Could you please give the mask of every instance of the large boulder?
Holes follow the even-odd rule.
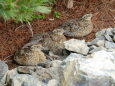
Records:
[[[115,56],[112,54],[115,53],[115,52],[108,52],[103,50],[101,51],[100,51],[93,53],[89,56],[88,57],[86,56],[88,58],[80,58],[78,57],[76,58],[77,55],[74,54],[74,55],[71,54],[70,56],[68,56],[70,60],[65,61],[66,63],[66,65],[64,69],[64,79],[63,79],[61,84],[63,85],[61,86],[114,86],[115,84],[112,83],[115,83]],[[70,57],[72,56],[72,61]],[[75,55],[74,59],[73,59],[73,55],[74,57]]]

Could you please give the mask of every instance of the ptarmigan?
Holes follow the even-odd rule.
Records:
[[[42,51],[41,52],[42,46],[41,44],[34,44],[36,45],[29,46],[25,48],[23,48],[19,51],[15,53],[14,57],[14,61],[21,65],[37,65],[37,64],[45,62],[46,58],[46,57]]]
[[[64,23],[59,27],[58,28],[64,29],[64,34],[65,36],[74,37],[82,37],[87,35],[92,32],[93,28],[93,24],[91,20],[91,19],[93,15],[94,14],[86,14],[82,17],[77,19],[73,19],[69,20],[68,21]]]
[[[63,33],[64,33],[64,30],[62,29],[54,29],[54,30],[50,32],[46,32],[35,34],[28,44],[25,45],[24,48],[31,45],[39,43],[44,47],[44,51],[45,49],[50,51],[51,52],[56,55],[61,55],[64,48],[64,43],[62,42],[66,41],[66,38]]]

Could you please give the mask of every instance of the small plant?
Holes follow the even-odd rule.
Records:
[[[26,23],[30,26],[28,27],[31,28],[30,20],[31,22],[35,17],[36,12],[38,12],[42,13],[47,14],[51,12],[51,7],[49,7],[49,2],[50,4],[52,3],[48,0],[0,0],[0,17],[4,19],[5,21],[10,20],[14,20],[16,22]],[[40,18],[44,18],[44,16],[40,15],[37,16]],[[33,35],[33,32],[32,33]]]
[[[60,12],[55,11],[53,14],[55,18],[60,18],[61,15]]]
[[[42,19],[46,18],[45,17],[45,15],[41,14],[39,15],[35,15],[35,18]]]
[[[48,3],[50,3],[49,0],[0,0],[0,9],[1,7],[0,12],[0,17],[1,17],[6,21],[10,19],[12,19],[16,21],[17,22],[28,22],[33,20],[33,16],[35,15],[35,12],[45,13],[46,14],[51,12],[51,7],[48,7]]]
[[[4,19],[6,21],[12,18],[13,20],[16,16],[16,13],[19,11],[15,9],[16,5],[13,1],[9,0],[0,0],[0,17]]]

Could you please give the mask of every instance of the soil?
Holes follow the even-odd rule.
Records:
[[[92,21],[94,25],[93,32],[88,35],[82,38],[76,38],[79,39],[84,39],[87,41],[92,41],[90,40],[94,39],[95,35],[96,32],[101,30],[102,29],[110,27],[114,27],[115,25],[115,0],[74,0],[74,7],[71,9],[67,9],[65,5],[66,5],[62,0],[58,0],[54,5],[52,9],[52,13],[48,14],[45,19],[36,19],[31,22],[32,27],[35,35],[35,33],[36,33],[49,31],[54,29],[57,27],[65,21],[66,21],[69,19],[78,18],[82,16],[87,13],[91,13],[94,14]],[[27,26],[27,25],[19,23],[20,24],[17,24],[12,21],[2,22],[4,21],[0,20],[0,60],[2,60],[6,61],[9,66],[10,70],[11,69],[17,66],[16,65],[13,61],[13,57],[12,55],[22,47],[22,46],[28,42],[31,37],[31,34]],[[57,11],[61,13],[61,14],[60,18],[54,18],[53,12],[56,11]],[[25,26],[18,28],[20,29],[15,29],[20,26],[23,25]]]

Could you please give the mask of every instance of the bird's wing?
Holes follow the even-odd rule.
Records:
[[[40,32],[42,33],[35,34],[30,40],[30,41],[41,40],[46,36],[49,35],[45,32]]]

